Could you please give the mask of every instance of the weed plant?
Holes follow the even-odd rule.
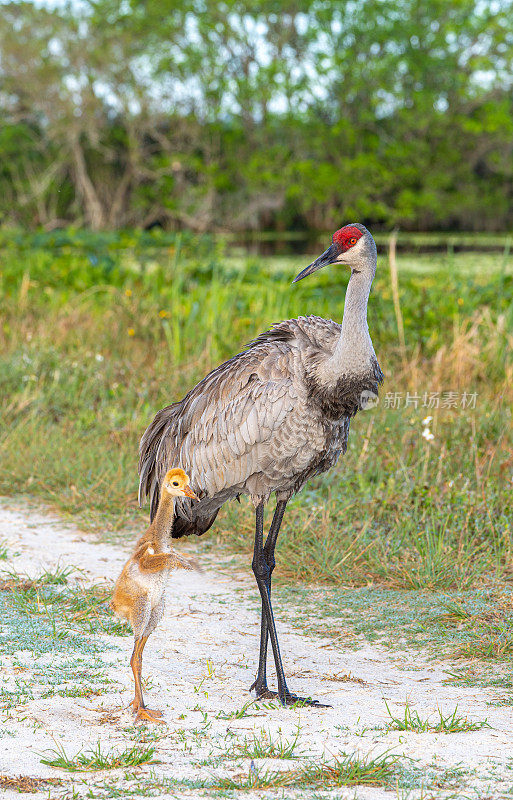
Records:
[[[117,753],[112,751],[103,751],[99,742],[95,748],[81,750],[72,757],[67,756],[63,748],[59,747],[50,750],[40,759],[42,764],[71,772],[102,770],[136,767],[142,764],[156,763],[153,758],[154,752],[154,747],[137,745]]]
[[[304,753],[298,745],[299,733],[299,726],[295,735],[292,739],[284,739],[281,734],[273,738],[269,731],[262,730],[259,734],[255,732],[250,736],[245,738],[241,741],[236,742],[226,757],[257,759],[277,759],[284,760],[293,759],[301,757]]]
[[[251,761],[248,774],[222,779],[219,783],[219,788],[242,790],[276,788],[283,787],[313,789],[349,786],[382,786],[391,784],[399,758],[386,753],[372,758],[371,755],[363,757],[354,754],[348,755],[343,753],[331,762],[311,763],[300,767],[284,770],[257,769]]]
[[[469,731],[476,731],[486,727],[490,727],[486,720],[482,721],[474,721],[470,720],[465,716],[458,716],[456,707],[452,713],[444,715],[441,709],[438,709],[438,719],[433,720],[429,718],[422,719],[417,711],[412,709],[408,702],[406,703],[403,714],[399,716],[393,714],[387,702],[385,701],[386,708],[391,721],[388,724],[389,730],[411,731],[421,733],[427,732],[442,733],[457,733]]]

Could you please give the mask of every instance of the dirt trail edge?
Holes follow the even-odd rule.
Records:
[[[249,566],[246,575],[217,573],[208,561],[203,573],[175,572],[168,585],[166,615],[146,647],[143,669],[147,704],[164,712],[165,726],[135,726],[128,705],[134,691],[128,662],[132,644],[131,636],[74,628],[62,629],[54,614],[45,619],[44,590],[35,614],[21,608],[10,587],[0,592],[7,611],[0,621],[0,787],[7,798],[17,798],[23,785],[30,790],[25,796],[58,798],[107,797],[216,797],[225,787],[228,796],[257,792],[259,797],[324,797],[378,800],[386,798],[500,798],[513,796],[513,716],[511,707],[496,706],[497,690],[444,685],[450,665],[413,656],[407,663],[388,650],[369,646],[356,650],[339,650],[324,640],[306,636],[283,623],[277,613],[284,662],[291,690],[331,704],[328,709],[292,708],[254,704],[246,707],[257,661],[259,606]],[[112,585],[132,545],[131,537],[124,548],[107,545],[53,516],[8,499],[0,501],[0,538],[4,557],[0,562],[0,577],[10,570],[33,578],[59,566],[77,568],[61,591],[101,583]],[[343,753],[369,760],[387,753],[400,759],[380,785],[336,786],[328,780],[298,778],[285,789],[274,772],[331,762]],[[102,754],[118,754],[136,746],[140,752],[153,747],[152,762],[132,767],[128,759],[120,769],[70,772],[43,764],[41,758],[56,759],[58,750],[68,758],[100,748]],[[390,730],[385,700],[396,717],[403,715],[406,701],[421,718],[437,719],[437,709],[486,723],[491,726],[452,734]],[[265,755],[288,755],[294,758],[259,758],[258,742]],[[229,777],[235,784],[222,784]]]

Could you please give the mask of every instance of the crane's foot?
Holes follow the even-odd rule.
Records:
[[[270,690],[266,687],[259,687],[258,689],[253,685],[250,690],[256,692],[256,701],[265,700],[277,700],[285,707],[296,706],[309,706],[317,708],[331,708],[332,706],[328,704],[324,704],[310,697],[302,697],[288,691],[288,689],[281,697],[279,692]]]
[[[135,718],[135,722],[145,721],[164,724],[164,720],[162,718],[162,712],[150,709],[140,706],[137,711]]]
[[[262,682],[257,678],[250,687],[249,690],[250,694],[252,694],[256,700],[262,699],[266,699],[266,693],[269,692],[266,682]]]
[[[140,704],[142,703],[135,697],[129,704],[132,708],[133,712],[136,713],[141,709],[143,709],[154,716],[163,716],[163,712],[153,709],[148,709],[144,706]]]

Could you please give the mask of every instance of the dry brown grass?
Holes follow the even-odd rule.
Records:
[[[62,786],[63,780],[56,778],[40,778],[29,776],[22,776],[20,775],[16,777],[4,775],[0,775],[0,788],[6,790],[13,790],[22,793],[28,793],[39,792],[49,787]]]

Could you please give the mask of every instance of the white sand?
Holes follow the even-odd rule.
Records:
[[[259,610],[250,568],[243,575],[216,574],[211,559],[203,574],[176,571],[169,584],[166,616],[146,647],[142,676],[151,680],[145,696],[149,706],[162,709],[168,726],[159,726],[160,739],[155,745],[159,765],[139,768],[141,782],[152,772],[167,777],[208,780],[214,776],[248,774],[249,760],[199,764],[210,756],[219,756],[241,738],[266,730],[290,740],[299,729],[299,748],[308,755],[328,758],[341,752],[377,755],[387,750],[401,756],[401,762],[429,770],[432,782],[434,770],[458,767],[465,773],[448,782],[446,777],[444,791],[434,788],[429,791],[399,789],[398,797],[505,797],[513,794],[512,708],[486,704],[501,695],[499,690],[445,686],[443,680],[450,665],[414,656],[416,669],[407,669],[403,655],[369,646],[356,651],[335,649],[331,641],[307,637],[278,622],[281,646],[290,688],[300,694],[309,694],[333,705],[327,709],[268,709],[257,706],[241,720],[216,719],[217,714],[239,709],[250,699],[247,691],[256,667],[259,627]],[[78,797],[87,796],[84,781],[118,780],[120,786],[128,786],[122,770],[85,775],[80,773],[72,775],[40,764],[40,752],[61,745],[69,757],[85,747],[122,750],[133,743],[132,716],[127,706],[132,696],[132,681],[128,663],[132,642],[129,638],[103,636],[106,642],[117,646],[101,655],[109,676],[116,682],[104,694],[92,698],[52,697],[39,700],[37,680],[32,687],[35,698],[0,716],[0,774],[63,778],[68,783],[73,780]],[[105,544],[50,515],[6,499],[0,506],[0,537],[15,556],[0,565],[33,576],[58,564],[80,567],[88,579],[113,583],[133,541],[123,549]],[[487,719],[492,728],[447,735],[430,733],[418,734],[383,730],[388,720],[384,699],[398,712],[407,700],[423,718],[441,709],[477,720]],[[323,790],[325,797],[377,799],[397,796],[381,788]],[[13,657],[1,656],[2,684],[11,688],[18,675]],[[261,796],[292,798],[313,796],[314,792],[276,789],[260,792]],[[150,796],[210,796],[206,789],[176,789]],[[321,676],[346,673],[366,682],[337,682]],[[297,762],[256,762],[256,768],[284,768]],[[65,788],[44,789],[33,797],[61,797]],[[20,653],[17,661],[31,665],[26,653]],[[92,796],[109,797],[109,793],[96,788]],[[23,796],[9,789],[6,798]]]

